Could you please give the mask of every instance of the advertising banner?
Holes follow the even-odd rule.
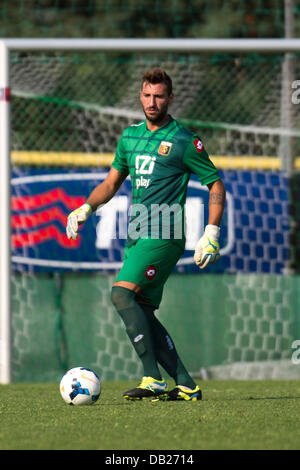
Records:
[[[98,208],[85,224],[81,226],[77,240],[68,240],[65,229],[68,214],[85,202],[88,196],[95,186],[105,179],[108,170],[98,171],[89,169],[67,170],[22,169],[18,168],[13,170],[11,207],[12,213],[12,261],[14,270],[22,270],[26,269],[48,271],[55,270],[118,271],[122,264],[123,251],[125,245],[131,200],[131,185],[128,177],[112,200],[102,207]],[[284,174],[261,171],[237,171],[231,170],[221,173],[227,192],[226,206],[222,222],[220,239],[221,259],[216,265],[210,265],[206,271],[219,272],[249,272],[282,273],[287,262],[289,225],[288,214],[287,180]],[[196,177],[192,176],[189,183],[185,208],[186,226],[186,249],[176,268],[178,272],[200,272],[199,268],[194,264],[193,255],[195,246],[202,234],[208,218],[208,188],[201,186]]]

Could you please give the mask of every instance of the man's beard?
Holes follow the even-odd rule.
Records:
[[[154,124],[157,124],[161,122],[165,119],[167,115],[168,107],[164,107],[166,108],[161,109],[158,114],[153,115],[153,116],[148,114],[148,112],[143,108],[144,113],[148,121]]]

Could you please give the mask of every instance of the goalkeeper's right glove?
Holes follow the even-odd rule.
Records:
[[[78,229],[79,225],[86,221],[89,216],[90,216],[92,212],[92,208],[90,204],[86,203],[85,203],[77,209],[71,212],[68,217],[67,221],[66,232],[69,239],[76,239],[78,235]]]

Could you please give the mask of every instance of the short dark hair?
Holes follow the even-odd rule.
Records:
[[[155,68],[144,72],[142,80],[142,86],[144,82],[147,82],[153,84],[157,84],[162,83],[166,84],[169,97],[173,92],[172,81],[168,74],[163,70],[159,68]]]

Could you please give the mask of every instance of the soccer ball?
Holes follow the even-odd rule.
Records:
[[[91,405],[97,401],[101,392],[101,383],[99,377],[90,369],[83,367],[77,367],[69,370],[62,378],[60,384],[60,392],[63,399],[67,404],[79,406],[80,405]]]

